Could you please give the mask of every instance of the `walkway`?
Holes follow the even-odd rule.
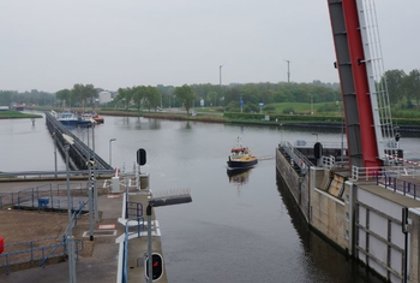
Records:
[[[89,241],[89,237],[83,237],[84,233],[89,230],[88,214],[84,215],[77,223],[74,233],[75,238],[83,240],[84,248],[78,259],[77,266],[77,283],[92,283],[96,282],[107,283],[113,283],[117,282],[117,277],[119,246],[116,242],[117,237],[123,234],[123,226],[117,222],[122,215],[124,189],[121,185],[121,192],[113,194],[100,194],[98,200],[98,207],[101,216],[99,221],[96,226],[94,242]],[[42,282],[68,282],[68,261],[48,265],[44,268],[36,267],[11,273],[7,275],[0,271],[0,282],[5,283],[25,283],[29,282],[33,283]],[[22,234],[22,230],[12,226],[2,225],[1,233],[5,235],[6,241],[10,242],[10,238],[14,238],[13,235],[19,234],[19,241],[29,241],[33,239],[44,238],[50,236],[43,233],[42,225],[51,226],[51,219],[56,217],[57,213],[51,212],[41,212],[42,218],[42,222],[38,224],[38,229],[32,229]],[[147,237],[141,237],[131,240],[129,244],[130,266],[134,263],[131,258],[135,257],[140,264],[134,268],[130,269],[129,282],[144,282],[143,254],[147,251]],[[24,183],[0,183],[0,192],[11,192],[27,188],[32,184]],[[160,237],[153,237],[154,250],[162,254],[160,241]],[[2,218],[7,216],[7,210],[0,210],[0,222],[3,223]],[[16,213],[22,212],[21,217],[28,218],[28,211],[12,210]],[[59,230],[64,231],[67,221],[65,220],[67,216],[63,215],[62,226]],[[165,273],[163,278],[158,282],[167,283],[166,274]],[[98,188],[103,186],[102,182],[98,181]],[[36,211],[32,213],[36,213],[39,217],[40,212]],[[142,198],[140,201],[145,202],[146,198]],[[130,191],[135,191],[135,188],[130,188]],[[144,202],[143,207],[147,207]]]

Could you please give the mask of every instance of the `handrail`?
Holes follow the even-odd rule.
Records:
[[[356,181],[375,182],[377,177],[392,176],[396,177],[405,176],[411,177],[420,176],[420,167],[416,166],[393,166],[371,167],[364,167],[352,166],[352,173],[351,180]]]
[[[21,177],[24,179],[26,179],[31,176],[38,177],[55,177],[56,175],[62,177],[66,177],[67,171],[21,171],[17,172],[0,172],[0,181],[2,179],[1,178],[12,177]],[[84,176],[88,176],[89,174],[89,170],[73,170],[69,171],[69,176],[80,176],[80,175]],[[96,176],[101,175],[110,175],[114,174],[114,170],[103,169],[101,170],[95,170],[95,174]]]
[[[30,249],[19,250],[0,254],[0,259],[4,258],[4,260],[0,260],[0,263],[3,262],[0,266],[0,268],[5,268],[6,274],[10,274],[10,267],[14,265],[14,264],[18,264],[26,262],[32,262],[36,260],[41,260],[42,264],[55,252],[61,247],[63,247],[63,251],[55,255],[58,256],[64,256],[65,252],[64,251],[64,242],[55,243],[43,246],[36,246],[36,247],[32,245]],[[26,255],[28,258],[23,257],[23,261],[21,255]],[[13,257],[17,258],[14,260],[10,260],[14,258]],[[46,252],[48,253],[46,256]]]
[[[304,155],[298,150],[293,147],[289,142],[285,142],[280,144],[280,145],[295,163],[301,170],[305,170],[312,165],[311,161]]]

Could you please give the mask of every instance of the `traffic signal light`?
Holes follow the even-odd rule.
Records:
[[[157,280],[161,278],[163,273],[163,260],[161,255],[157,253],[153,253],[152,256],[152,280]],[[147,280],[149,277],[149,271],[148,258],[146,258],[145,263],[145,274]]]
[[[141,148],[137,150],[137,164],[142,166],[146,164],[146,151],[142,148]]]

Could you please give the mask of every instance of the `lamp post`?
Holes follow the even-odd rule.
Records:
[[[72,231],[73,227],[72,212],[72,207],[70,187],[69,166],[69,154],[70,146],[74,144],[74,141],[72,137],[62,133],[62,135],[66,142],[65,148],[66,166],[66,181],[67,195],[68,217],[68,226],[66,238],[67,244],[67,249],[69,265],[69,283],[77,283],[76,276],[76,267],[74,251],[74,245]]]
[[[55,173],[54,175],[56,179],[57,177],[57,148],[56,137],[57,133],[54,131],[52,134],[54,146],[54,165]]]
[[[311,115],[313,115],[314,114],[313,109],[313,94],[312,93],[310,94],[311,100]]]
[[[91,171],[90,173],[92,180],[92,189],[91,187],[93,194],[93,208],[95,221],[99,221],[98,212],[98,202],[97,204],[98,197],[98,193],[96,187],[96,178],[95,173],[96,167],[96,163],[95,142],[95,129],[96,121],[92,118],[90,119],[92,131],[92,148],[93,156],[91,157],[92,161]],[[88,137],[89,135],[89,130],[88,132]]]
[[[109,163],[112,167],[112,142],[116,141],[118,139],[114,138],[110,138],[112,139],[109,139]]]
[[[147,264],[147,268],[145,268],[145,274],[148,275],[147,282],[152,283],[153,281],[153,267],[152,263],[153,259],[152,254],[151,221],[152,215],[152,207],[156,207],[173,205],[192,202],[191,195],[188,193],[184,193],[186,194],[172,195],[154,198],[150,199],[146,211],[148,225],[147,223],[148,234],[147,232],[148,237],[147,256],[148,259]],[[149,274],[146,273],[148,269]]]

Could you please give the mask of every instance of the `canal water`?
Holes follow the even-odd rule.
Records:
[[[318,140],[327,144],[340,146],[341,140],[340,134],[287,131],[275,128],[247,127],[228,125],[120,117],[105,117],[105,124],[95,127],[95,151],[105,160],[111,160],[114,167],[131,171],[136,160],[136,151],[143,147],[147,153],[147,163],[140,171],[150,174],[150,187],[155,194],[171,194],[181,191],[190,190],[193,202],[189,204],[156,208],[156,213],[159,220],[169,282],[374,282],[380,282],[333,248],[310,230],[297,212],[281,181],[277,180],[274,157],[277,144],[282,141],[306,141],[309,146]],[[34,126],[30,120],[0,120],[0,171],[54,170],[54,149],[43,119],[37,119]],[[256,167],[245,174],[230,179],[226,172],[226,161],[231,147],[237,145],[238,136],[243,145],[248,146],[261,159]],[[402,144],[408,146],[411,157],[420,157],[415,151],[420,139],[403,139]],[[87,143],[92,143],[91,130],[76,128],[75,133]],[[64,169],[64,163],[59,159],[59,169]],[[115,142],[109,143],[115,137]]]

